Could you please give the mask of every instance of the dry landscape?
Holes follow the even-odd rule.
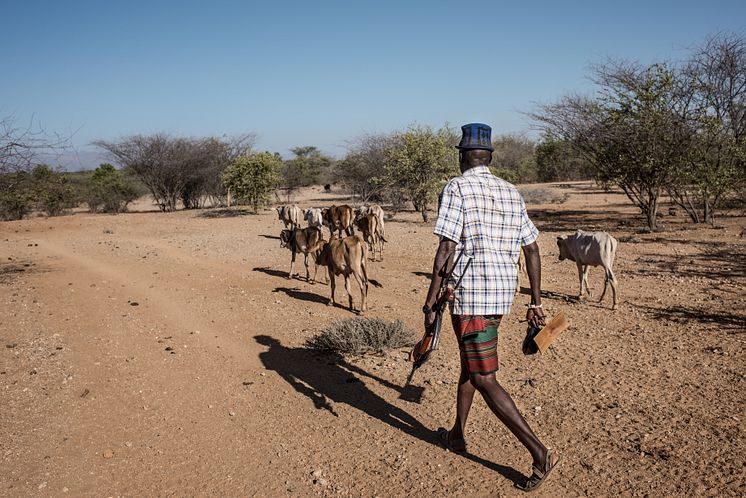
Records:
[[[334,320],[355,316],[342,307],[328,307],[329,287],[286,277],[291,255],[278,244],[282,225],[273,209],[255,215],[241,208],[160,213],[145,200],[118,216],[85,214],[0,223],[0,496],[402,496],[519,496],[512,484],[522,481],[530,468],[530,456],[477,399],[466,432],[470,453],[461,457],[438,446],[435,429],[453,423],[458,357],[450,323],[445,324],[441,349],[417,372],[411,389],[401,389],[410,369],[405,350],[361,357],[329,357],[306,350],[303,343]],[[733,211],[712,226],[695,227],[679,216],[664,216],[664,231],[645,234],[639,217],[623,196],[584,183],[524,187],[531,217],[540,230],[544,300],[549,316],[564,310],[571,324],[545,356],[522,356],[524,290],[501,328],[499,378],[542,440],[562,453],[563,462],[536,496],[746,496],[744,421],[746,316],[746,218]],[[415,212],[404,212],[387,221],[384,261],[369,263],[369,274],[384,287],[370,289],[367,316],[401,321],[420,335],[422,306],[437,240]],[[557,259],[556,236],[578,228],[607,230],[620,241],[615,267],[620,286],[620,306],[611,312],[609,302],[575,302],[578,284],[575,264]],[[341,194],[314,188],[300,194],[297,203],[304,208],[346,202]],[[590,269],[589,284],[598,295],[602,286],[602,271]]]

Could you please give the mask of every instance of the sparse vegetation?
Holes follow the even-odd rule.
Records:
[[[371,352],[376,353],[381,353],[389,349],[411,346],[415,341],[414,333],[410,330],[405,328],[402,322],[398,320],[392,322],[377,318],[369,318],[358,317],[349,319],[335,321],[305,343],[308,348],[323,352],[330,352],[342,354],[359,355]]]

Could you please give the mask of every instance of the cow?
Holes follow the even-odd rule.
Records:
[[[355,225],[362,234],[364,240],[368,243],[373,255],[372,261],[376,261],[376,251],[378,251],[380,257],[380,261],[383,261],[382,253],[383,243],[380,236],[380,231],[378,223],[378,217],[375,215],[370,213],[359,217],[355,220]]]
[[[284,205],[276,207],[278,214],[278,218],[284,223],[286,230],[288,227],[293,228],[300,227],[303,216],[302,210],[297,205]]]
[[[317,208],[310,208],[305,211],[304,218],[306,221],[308,227],[317,227],[321,228],[323,225],[323,218],[321,209]]]
[[[352,235],[344,238],[331,237],[329,241],[320,241],[315,249],[317,264],[326,266],[331,288],[331,298],[327,305],[336,305],[335,296],[335,277],[343,274],[345,281],[345,288],[349,298],[349,309],[353,312],[353,301],[349,282],[351,274],[361,288],[361,300],[360,313],[364,312],[367,308],[368,277],[366,267],[367,247],[360,235]]]
[[[585,232],[579,229],[574,235],[558,236],[557,243],[559,250],[559,261],[566,259],[576,262],[579,274],[580,290],[578,298],[582,299],[584,288],[590,297],[591,295],[587,282],[587,272],[589,266],[602,266],[605,272],[604,289],[598,302],[603,300],[609,283],[612,289],[612,310],[617,308],[617,281],[612,269],[618,244],[617,239],[605,232]]]
[[[290,269],[287,279],[293,278],[293,268],[297,253],[300,252],[304,254],[304,263],[306,270],[306,280],[310,282],[308,259],[309,253],[315,263],[317,254],[315,252],[323,240],[321,229],[317,227],[308,227],[304,229],[300,228],[286,229],[281,231],[280,238],[280,242],[281,246],[290,249],[292,255]],[[317,274],[319,265],[316,262],[313,281],[316,281]]]
[[[385,238],[384,219],[385,217],[383,209],[377,204],[372,204],[368,206],[361,206],[356,209],[356,217],[359,218],[365,215],[369,214],[373,214],[377,217],[378,221],[379,231],[379,236],[383,242],[386,242]]]
[[[324,222],[324,224],[328,226],[332,235],[333,235],[335,230],[339,230],[339,236],[342,236],[343,232],[347,235],[354,235],[353,220],[353,211],[351,207],[347,205],[337,206],[334,205],[322,211]]]

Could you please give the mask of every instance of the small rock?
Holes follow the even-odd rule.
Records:
[[[314,470],[311,475],[315,478],[317,479],[321,477],[323,473],[322,472],[320,469],[316,469],[318,470]]]
[[[125,446],[129,448],[133,446],[133,443],[128,441],[129,442],[124,442]]]
[[[110,449],[104,451],[102,455],[104,459],[110,459],[114,457],[114,451]]]
[[[229,416],[233,417],[235,416],[235,412],[231,411],[229,411]]]

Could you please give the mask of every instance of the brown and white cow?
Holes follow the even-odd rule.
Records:
[[[618,244],[617,239],[605,232],[586,232],[579,230],[573,235],[558,236],[557,241],[560,261],[567,259],[576,262],[579,274],[580,290],[578,298],[582,299],[584,288],[590,298],[592,296],[587,283],[588,266],[602,266],[605,272],[604,289],[598,302],[603,300],[609,283],[612,289],[612,309],[616,309],[617,301],[617,281],[612,269]]]
[[[287,278],[293,277],[293,268],[297,253],[300,252],[304,254],[304,263],[306,270],[306,280],[311,282],[309,271],[308,258],[310,254],[315,265],[315,269],[313,281],[316,281],[319,263],[316,263],[317,250],[323,240],[321,229],[317,227],[307,227],[282,230],[280,235],[281,247],[286,247],[292,252],[290,270]]]
[[[348,205],[335,206],[334,205],[330,207],[322,210],[324,224],[328,226],[332,235],[333,235],[335,230],[339,230],[339,236],[343,236],[343,232],[347,235],[354,235],[353,220],[353,209]]]
[[[355,222],[355,226],[362,232],[363,239],[368,243],[373,255],[372,261],[376,261],[376,252],[378,252],[381,261],[383,261],[382,253],[383,245],[380,234],[380,229],[378,223],[378,217],[371,213],[358,217]]]
[[[345,288],[349,298],[349,309],[353,312],[353,300],[350,288],[350,275],[354,278],[361,290],[361,301],[360,312],[364,312],[367,308],[368,277],[366,268],[367,250],[366,244],[358,234],[343,238],[333,237],[328,241],[321,241],[315,250],[317,264],[326,266],[331,288],[331,298],[328,304],[332,305],[336,304],[335,297],[335,277],[343,274],[345,282]]]
[[[385,215],[383,209],[377,204],[372,204],[370,205],[364,205],[357,208],[355,212],[356,214],[356,218],[360,218],[368,214],[372,214],[376,216],[378,220],[378,229],[379,238],[383,241],[381,242],[386,242],[385,235],[384,221]]]

